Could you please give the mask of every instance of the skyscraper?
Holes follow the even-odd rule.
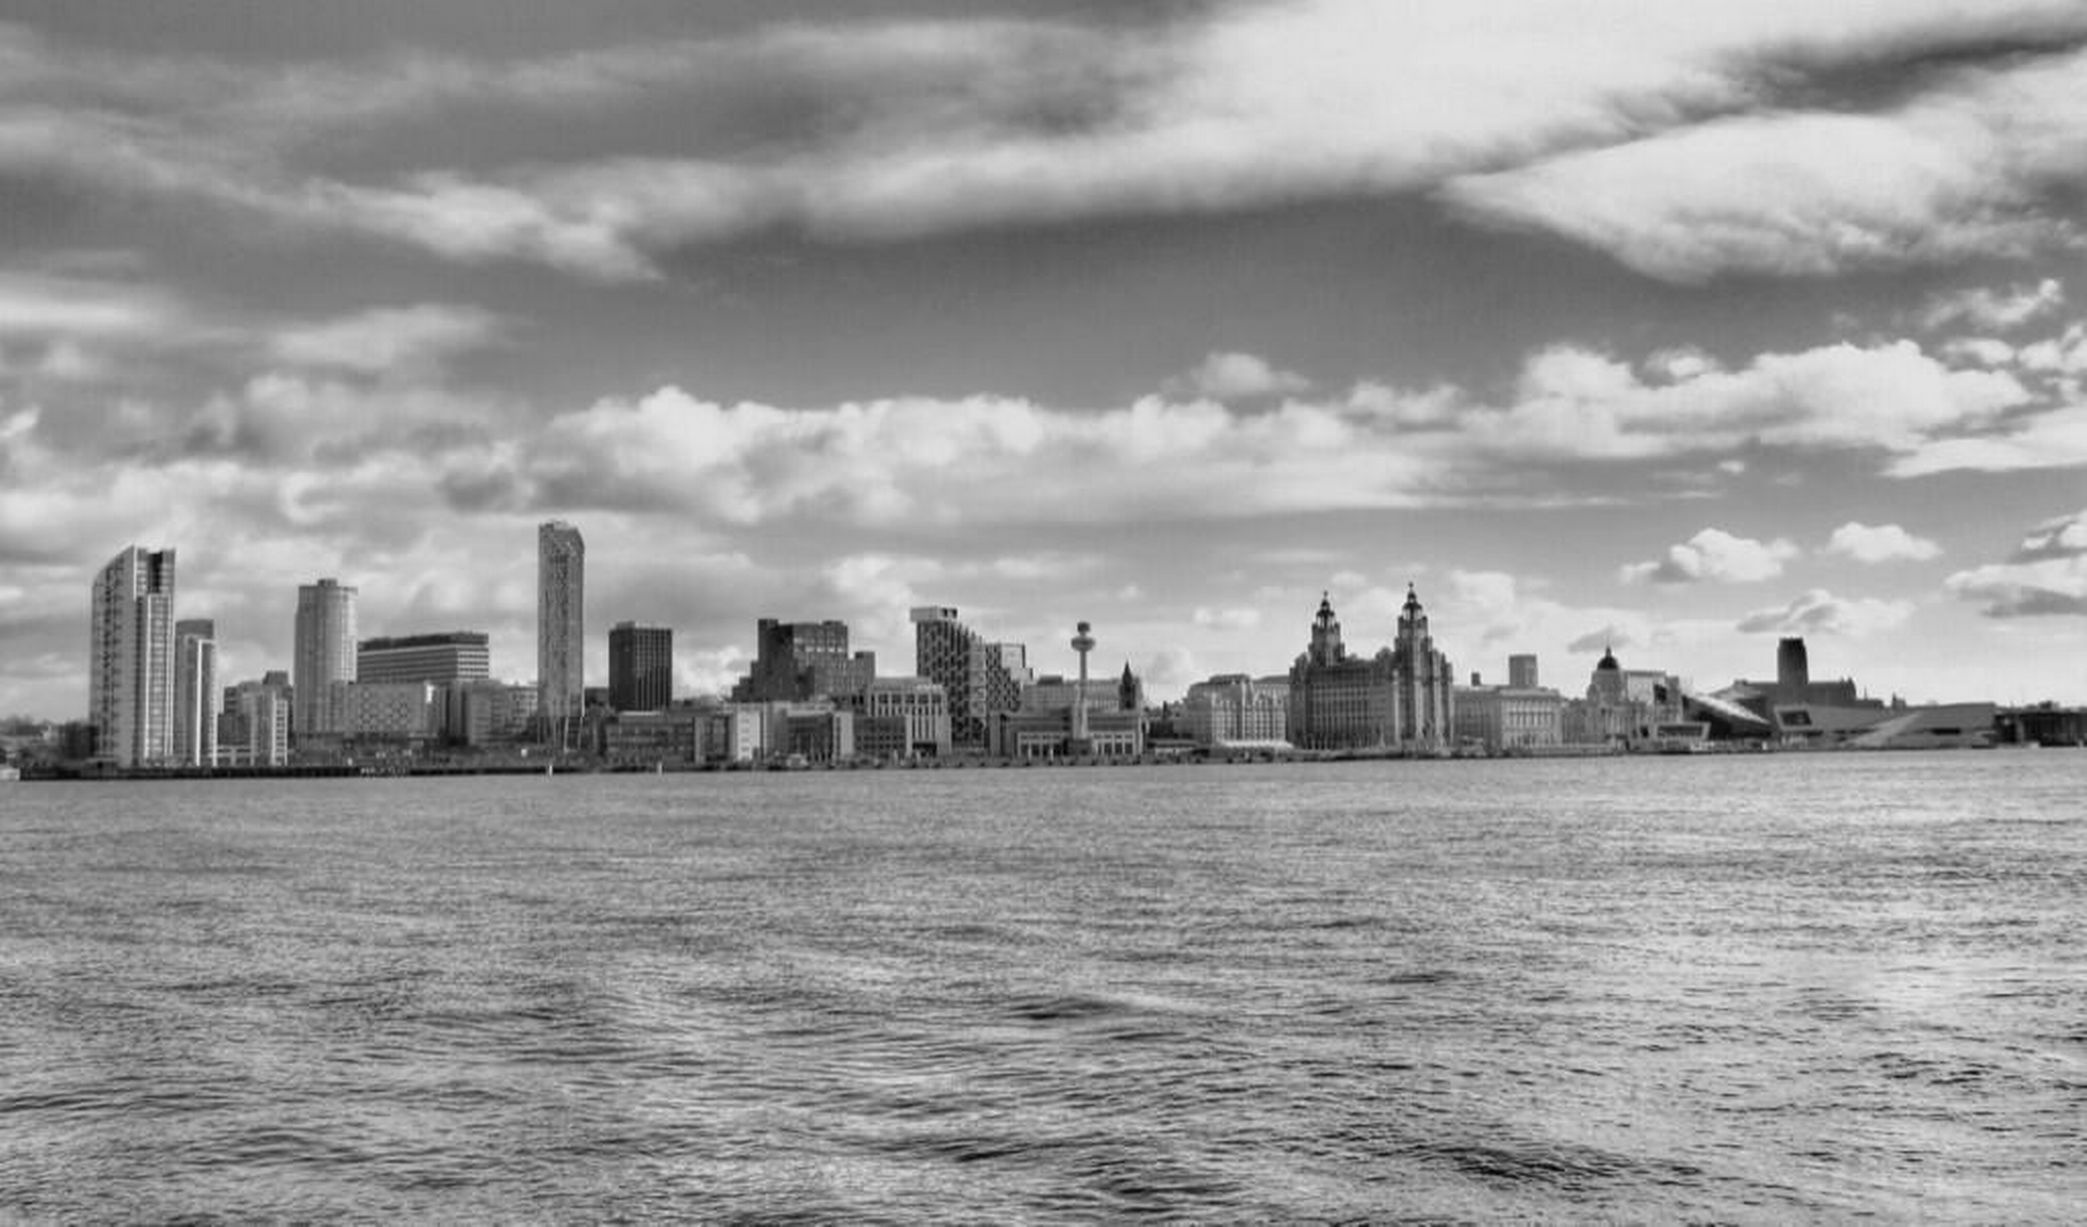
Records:
[[[176,684],[173,759],[182,766],[211,766],[217,762],[217,723],[219,694],[216,677],[217,657],[214,622],[207,619],[180,620],[175,626],[175,666]]]
[[[613,626],[608,636],[610,707],[619,712],[661,711],[671,705],[672,683],[672,631],[668,628],[624,622]]]
[[[299,588],[293,647],[293,738],[334,732],[332,691],[334,684],[356,681],[356,588],[342,586],[332,577]]]
[[[558,520],[539,525],[538,657],[539,712],[562,743],[565,739],[566,722],[578,718],[584,711],[584,633],[583,614],[585,545],[578,528]]]
[[[133,545],[120,552],[96,577],[90,596],[89,721],[96,733],[96,756],[120,767],[163,764],[173,756],[175,692],[173,614],[176,554],[172,548],[149,553]]]

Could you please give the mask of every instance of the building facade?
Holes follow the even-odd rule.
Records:
[[[940,684],[918,677],[874,679],[865,690],[858,740],[859,751],[877,757],[947,756],[952,748],[951,720],[946,692]]]
[[[1565,696],[1554,690],[1510,685],[1503,687],[1476,686],[1456,689],[1454,714],[1456,739],[1460,745],[1477,746],[1493,754],[1530,752],[1560,745],[1564,739]]]
[[[356,588],[341,586],[335,578],[322,578],[314,584],[300,586],[294,627],[292,680],[294,689],[292,733],[294,740],[335,733],[333,686],[357,680]]]
[[[609,634],[609,707],[618,712],[664,711],[672,702],[673,662],[672,633],[670,628],[624,622],[614,625]]]
[[[876,671],[874,652],[850,652],[848,625],[843,621],[788,622],[765,617],[757,621],[757,654],[750,672],[735,688],[733,698],[742,702],[798,702],[821,697],[856,706]]]
[[[584,593],[585,543],[577,527],[561,521],[550,521],[539,526],[537,654],[540,717],[548,723],[551,740],[566,742],[584,711]]]
[[[483,681],[490,677],[489,635],[481,632],[450,632],[361,640],[356,655],[356,681],[366,683],[430,682],[444,686]]]
[[[174,608],[176,555],[173,549],[147,551],[134,546],[125,548],[98,573],[90,593],[89,722],[94,731],[96,758],[122,768],[166,764],[174,759],[176,691]]]
[[[1226,674],[1190,685],[1175,721],[1181,734],[1209,749],[1241,744],[1271,747],[1289,743],[1288,717],[1291,685],[1287,677],[1252,678],[1245,674]]]
[[[289,759],[293,696],[288,673],[273,670],[257,681],[244,682],[227,690],[224,712],[220,724],[220,759],[252,766],[277,767],[286,765]]]
[[[915,627],[916,675],[942,686],[947,697],[953,746],[978,752],[988,749],[989,721],[994,713],[1018,711],[1020,707],[1022,686],[1030,680],[1023,644],[989,642],[962,624],[954,607],[915,607],[909,615]]]
[[[1301,748],[1321,750],[1379,749],[1413,753],[1439,753],[1448,749],[1454,741],[1454,686],[1449,661],[1433,644],[1427,617],[1410,584],[1393,645],[1367,658],[1348,654],[1330,600],[1322,596],[1306,652],[1298,657],[1290,673],[1289,740]]]
[[[180,620],[175,625],[176,684],[173,761],[182,766],[212,766],[218,761],[218,723],[220,700],[217,678],[217,649],[214,622],[208,619]]]

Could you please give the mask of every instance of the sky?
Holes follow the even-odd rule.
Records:
[[[1713,6],[1613,0],[361,0],[0,0],[0,715],[83,716],[91,578],[127,545],[178,550],[177,616],[215,618],[225,683],[289,666],[296,588],[327,576],[356,587],[363,636],[485,630],[497,677],[533,679],[537,524],[563,518],[587,538],[588,678],[605,680],[607,628],[626,619],[673,628],[681,693],[719,692],[748,666],[756,619],[844,619],[887,676],[913,671],[910,606],[948,605],[988,639],[1025,642],[1039,672],[1071,672],[1073,623],[1093,622],[1098,671],[1137,670],[1156,701],[1216,673],[1281,674],[1302,650],[1323,592],[1356,650],[1388,645],[1409,583],[1457,672],[1503,681],[1510,653],[1537,653],[1544,683],[1578,694],[1603,649],[1706,690],[1773,673],[1777,638],[1804,635],[1814,678],[1851,677],[1877,698],[2087,703],[2087,6],[2075,0],[1733,0]]]

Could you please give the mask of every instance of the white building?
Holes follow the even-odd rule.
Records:
[[[202,619],[179,621],[176,625],[176,688],[173,759],[183,766],[211,766],[218,758],[217,720],[219,699],[214,621]]]
[[[1244,674],[1225,674],[1190,685],[1177,717],[1177,726],[1200,746],[1217,747],[1239,744],[1270,745],[1287,744],[1290,687],[1288,677],[1252,678]]]
[[[173,613],[176,557],[174,549],[149,552],[132,545],[121,552],[97,574],[90,595],[89,720],[96,733],[96,757],[120,767],[164,764],[173,760],[176,686]]]

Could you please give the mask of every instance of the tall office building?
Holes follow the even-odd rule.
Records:
[[[361,640],[357,650],[356,679],[359,683],[396,683],[427,682],[446,685],[487,680],[490,675],[489,635],[482,632],[459,631]]]
[[[132,545],[117,555],[95,578],[90,597],[89,720],[96,737],[96,757],[120,767],[166,764],[174,755],[175,677],[173,613],[176,553],[171,549],[149,552]]]
[[[584,630],[583,617],[585,545],[578,528],[561,521],[550,521],[539,526],[538,657],[539,714],[550,723],[553,736],[564,742],[568,723],[584,712]]]
[[[1539,686],[1538,659],[1535,654],[1515,654],[1508,657],[1509,677],[1509,686],[1519,689],[1534,689]]]
[[[333,684],[357,680],[356,588],[341,586],[334,578],[324,578],[313,584],[300,586],[296,612],[293,648],[293,738],[334,732]]]
[[[608,637],[610,706],[617,712],[661,711],[670,706],[672,695],[672,631],[668,628],[621,622],[612,627]]]
[[[176,691],[174,721],[174,761],[183,766],[211,766],[217,762],[218,687],[216,678],[217,656],[214,622],[207,619],[182,620],[175,624]]]
[[[956,608],[923,606],[910,610],[916,637],[916,676],[940,684],[946,693],[953,743],[977,751],[987,747],[989,720],[995,713],[1019,710],[1022,686],[1030,680],[1023,645],[988,642],[958,622]]]

